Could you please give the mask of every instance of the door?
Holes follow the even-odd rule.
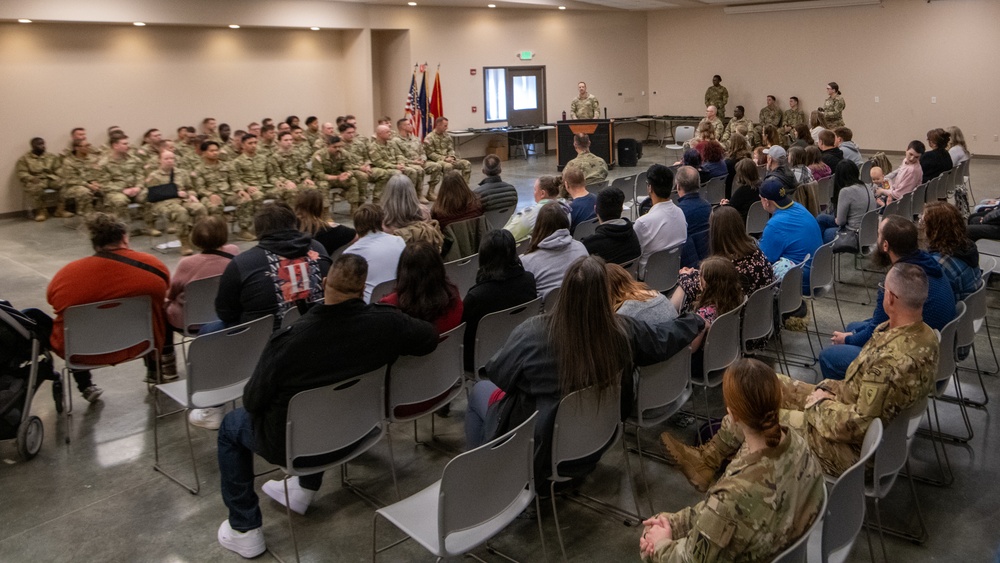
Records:
[[[545,78],[544,67],[508,67],[506,74],[507,110],[507,120],[509,126],[538,125],[546,123],[545,98]]]

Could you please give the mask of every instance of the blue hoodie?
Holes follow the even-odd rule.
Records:
[[[949,281],[945,278],[943,270],[935,259],[925,251],[920,250],[913,254],[899,260],[902,262],[919,266],[923,269],[928,278],[929,285],[928,296],[923,308],[923,321],[933,329],[940,330],[956,316],[955,297]],[[871,336],[874,329],[880,324],[889,319],[883,307],[883,290],[879,289],[873,317],[864,322],[862,326],[852,334],[847,336],[845,340],[846,344],[857,346],[864,346]]]

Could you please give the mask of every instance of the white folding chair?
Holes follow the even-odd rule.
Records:
[[[823,489],[823,498],[820,510],[817,514],[807,530],[792,544],[773,559],[773,563],[807,563],[808,546],[811,538],[819,532],[822,528],[828,500],[828,494],[825,486]]]
[[[186,286],[184,292],[185,300],[182,312],[183,327],[181,327],[183,337],[181,343],[182,357],[185,353],[185,344],[198,335],[201,326],[219,320],[215,308],[215,300],[218,290],[221,275],[216,275],[193,281]]]
[[[941,479],[910,475],[910,478],[936,486],[949,486],[954,480],[949,458],[944,444],[945,436],[942,429],[938,411],[938,400],[942,398],[950,383],[955,382],[957,339],[958,326],[965,313],[965,304],[960,302],[957,306],[957,316],[944,326],[938,334],[939,340],[939,349],[938,366],[934,387],[929,395],[928,418],[928,430],[920,429],[921,434],[931,439],[939,469]],[[959,408],[968,432],[971,434],[971,427],[965,405],[960,403]],[[937,452],[939,441],[941,446],[941,453]]]
[[[534,501],[537,521],[543,549],[543,558],[547,559],[541,524],[540,504],[535,491],[533,464],[536,412],[519,426],[486,444],[457,456],[447,464],[440,479],[420,492],[376,511],[373,520],[372,562],[381,553],[411,538],[438,558],[460,556],[483,544],[493,551],[487,542],[512,522]],[[377,548],[377,524],[381,516],[408,536],[383,548]],[[485,475],[489,476],[488,487],[482,482]]]
[[[828,176],[816,182],[816,192],[818,204],[822,207],[827,207],[831,204],[833,196],[833,184],[834,180],[833,176]]]
[[[675,128],[673,138],[673,143],[670,144],[663,147],[669,150],[678,151],[683,150],[684,143],[694,138],[695,134],[695,126],[679,126]]]
[[[922,212],[926,202],[927,186],[925,182],[916,187],[912,193],[912,198],[910,210],[910,216],[914,221]]]
[[[558,303],[561,293],[561,286],[557,286],[544,295],[542,298],[540,313],[552,312]]]
[[[816,300],[832,292],[836,304],[839,317],[841,321],[842,331],[845,326],[836,289],[834,277],[834,257],[832,248],[834,243],[832,241],[817,248],[816,252],[811,261],[810,280],[810,292],[802,297],[809,302],[814,325],[815,332],[820,351],[823,351],[823,340],[818,325],[818,317],[815,310],[815,304]],[[811,338],[809,338],[810,346],[812,352]]]
[[[777,287],[781,280],[776,280],[770,284],[755,291],[748,298],[743,311],[740,335],[741,347],[743,355],[753,355],[754,351],[749,345],[753,341],[770,338],[774,331],[774,303]]]
[[[760,201],[756,201],[750,206],[747,217],[746,228],[747,234],[752,236],[761,235],[766,225],[770,218],[770,214],[764,209]]]
[[[741,357],[742,348],[740,338],[740,320],[742,312],[747,302],[746,298],[738,306],[729,311],[719,315],[709,328],[705,336],[702,348],[703,352],[703,369],[700,377],[692,377],[693,384],[702,387],[705,405],[705,417],[710,419],[709,412],[708,389],[721,385],[724,371],[734,362]]]
[[[516,327],[529,318],[538,314],[542,299],[537,298],[528,302],[483,316],[477,325],[474,354],[474,377],[486,363],[506,342],[510,335]]]
[[[155,392],[164,394],[183,408],[165,413],[160,412],[159,401],[154,401],[156,413],[154,420],[154,469],[194,494],[199,493],[200,487],[190,430],[186,417],[188,410],[213,407],[236,401],[242,397],[244,387],[256,368],[260,355],[272,333],[273,327],[273,316],[269,315],[247,323],[197,337],[191,343],[185,362],[187,379],[156,385]],[[158,427],[161,419],[180,412],[184,412],[184,422],[194,477],[194,486],[186,484],[160,465]]]
[[[448,279],[458,287],[460,297],[464,297],[475,284],[479,265],[479,259],[478,254],[473,254],[475,255],[445,263],[445,270]]]
[[[151,299],[144,295],[68,307],[64,313],[64,350],[65,366],[63,371],[64,393],[64,412],[66,424],[65,442],[70,444],[70,419],[72,411],[72,397],[69,374],[70,370],[91,370],[111,365],[95,359],[112,354],[129,351],[129,357],[121,363],[152,355],[157,383],[162,383],[160,364],[160,353],[155,344]]]
[[[706,200],[713,205],[719,205],[725,197],[725,188],[726,176],[722,176],[720,177],[713,177],[701,186],[701,192],[703,193]]]
[[[653,253],[649,256],[644,270],[639,278],[656,291],[663,292],[668,290],[676,285],[679,277],[680,262],[683,245],[679,245],[674,247],[660,250]],[[637,260],[637,269],[639,263]]]
[[[372,289],[371,296],[369,303],[377,303],[384,297],[390,294],[395,290],[396,280],[388,280],[377,285]]]
[[[497,230],[502,229],[513,215],[517,205],[510,205],[510,206],[499,209],[484,212],[484,215],[491,230]]]

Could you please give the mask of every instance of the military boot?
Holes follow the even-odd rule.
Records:
[[[42,222],[46,221],[48,217],[48,211],[44,208],[40,208],[35,210],[35,214],[34,219],[37,222]]]
[[[706,492],[714,480],[716,471],[708,465],[702,456],[702,452],[698,449],[684,444],[675,438],[668,432],[663,432],[660,437],[669,455],[679,467],[691,485],[695,487],[699,492]]]
[[[180,248],[180,254],[183,256],[191,256],[194,252],[191,246],[190,239],[190,235],[182,235],[178,237],[181,245]]]
[[[62,218],[72,218],[75,214],[66,210],[65,207],[65,203],[59,202],[54,214],[55,217]]]

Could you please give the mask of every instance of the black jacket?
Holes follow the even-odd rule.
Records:
[[[822,162],[828,165],[832,173],[835,173],[837,164],[844,159],[843,153],[840,148],[835,147],[833,148],[821,151],[821,158]]]
[[[586,237],[581,241],[586,248],[589,254],[596,255],[602,258],[608,263],[623,264],[638,258],[641,254],[641,247],[637,236],[634,231],[633,224],[629,219],[623,217],[624,224],[619,224],[617,220],[598,225],[594,234]]]
[[[243,403],[252,420],[258,453],[270,463],[285,465],[286,423],[288,404],[292,397],[299,392],[337,383],[374,370],[393,362],[401,355],[425,355],[437,348],[438,332],[431,323],[409,317],[394,307],[386,305],[367,305],[360,299],[353,299],[334,305],[319,305],[314,307],[296,323],[274,334],[261,354],[261,358],[244,391]]]
[[[534,274],[518,267],[507,272],[503,279],[478,282],[468,291],[464,299],[462,321],[466,323],[464,339],[464,351],[465,369],[470,372],[475,369],[474,362],[475,341],[479,322],[486,315],[525,303],[537,297],[536,284]]]
[[[480,198],[484,211],[490,211],[518,205],[518,197],[516,188],[510,184],[502,181],[499,176],[488,176],[481,181],[477,187],[473,190]],[[502,226],[494,226],[494,228],[501,228]]]
[[[942,148],[925,151],[922,155],[919,160],[923,174],[922,179],[923,184],[947,171],[952,169],[953,162],[949,153]]]
[[[220,279],[219,289],[215,302],[216,311],[220,319],[228,326],[243,323],[271,314],[275,314],[275,329],[280,327],[279,314],[291,307],[295,301],[303,300],[307,302],[318,301],[323,295],[322,281],[330,266],[330,259],[322,245],[297,230],[289,229],[268,234],[261,239],[257,246],[239,254],[230,261]]]

